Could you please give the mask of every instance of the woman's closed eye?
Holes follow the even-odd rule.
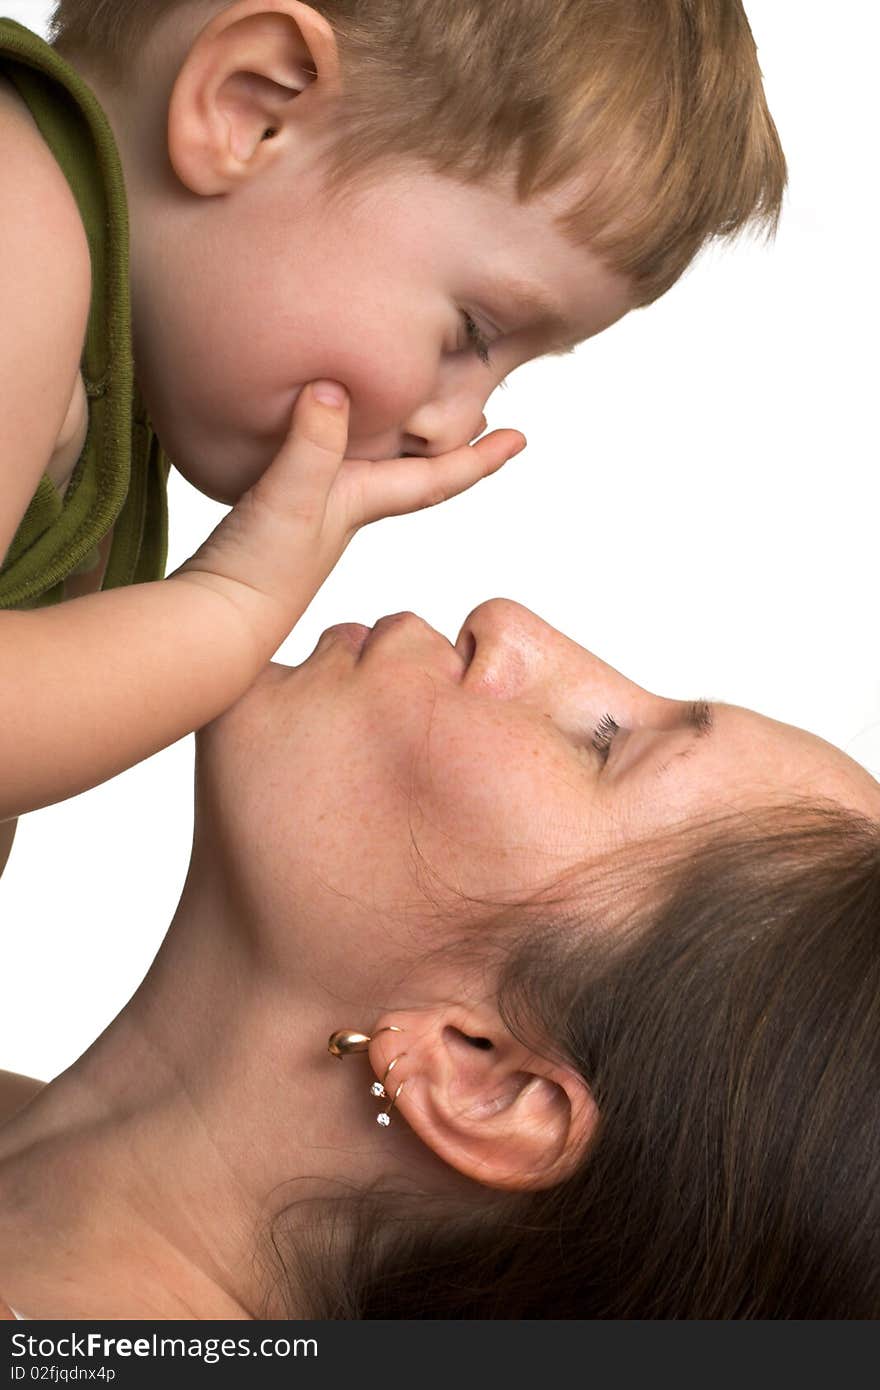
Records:
[[[599,722],[594,730],[591,742],[593,747],[600,756],[603,766],[607,762],[614,739],[620,730],[620,726],[610,713],[606,713]]]

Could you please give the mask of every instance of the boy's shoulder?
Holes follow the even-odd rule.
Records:
[[[15,86],[4,74],[0,73],[0,109],[17,115],[20,106],[29,115],[26,105],[22,101]]]
[[[14,342],[0,347],[0,391],[7,412],[27,408],[32,419],[36,409],[55,421],[53,434],[41,444],[40,457],[34,458],[34,487],[44,471],[63,493],[86,439],[88,408],[82,375],[77,369],[85,342],[92,294],[92,267],[88,238],[73,191],[34,117],[12,81],[0,71],[0,234],[6,260],[3,269],[7,292],[12,295],[0,333],[9,332]],[[41,301],[33,294],[14,296],[13,288],[32,284],[35,278],[42,279]],[[26,342],[25,319],[33,323],[34,338],[29,351],[21,346]],[[47,368],[54,365],[58,373],[47,376]],[[4,210],[14,219],[8,224]]]
[[[0,136],[4,149],[8,149],[11,141],[19,142],[24,139],[36,149],[38,141],[45,145],[45,141],[37,123],[14,83],[0,70]],[[57,165],[59,176],[63,179],[61,168]]]
[[[77,264],[91,291],[91,258],[86,230],[70,184],[28,106],[12,81],[0,70],[0,152],[7,180],[15,182],[16,196],[16,212],[29,198],[57,221],[46,231],[54,232],[54,244],[58,245],[58,235],[63,235],[66,243],[79,253]]]
[[[86,306],[90,305],[92,282],[91,256],[87,232],[71,186],[31,111],[12,81],[0,70],[0,153],[4,174],[4,193],[15,191],[15,200],[5,204],[21,216],[28,206],[35,206],[51,221],[46,227],[47,241],[54,247],[70,251],[64,258],[67,268],[75,264],[81,288],[88,291]]]

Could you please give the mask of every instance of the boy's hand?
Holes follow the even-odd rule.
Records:
[[[495,471],[526,446],[523,436],[512,430],[495,431],[474,443],[433,458],[397,458],[378,462],[345,458],[348,436],[349,402],[345,391],[338,406],[321,399],[322,382],[304,386],[294,406],[290,431],[282,448],[260,479],[245,493],[196,554],[170,577],[215,587],[240,606],[270,656],[289,633],[358,530],[371,521],[432,506],[462,492]]]
[[[349,407],[321,403],[310,386],[298,396],[287,441],[263,475],[228,514],[195,556],[166,580],[123,586],[32,611],[0,613],[0,824],[93,787],[215,719],[239,699],[290,632],[359,527],[379,517],[415,510],[459,493],[499,467],[523,446],[522,435],[504,430],[435,459],[392,459],[376,463],[346,458]]]

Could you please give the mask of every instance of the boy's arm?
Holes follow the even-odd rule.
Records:
[[[0,821],[67,798],[100,783],[210,721],[242,695],[272,653],[251,628],[243,612],[220,592],[177,578],[89,595],[35,612],[0,612]],[[309,592],[298,606],[302,612],[311,596]]]
[[[265,473],[234,507],[192,559],[164,581],[86,595],[46,609],[0,612],[0,821],[83,792],[205,724],[237,701],[291,630],[359,528],[374,519],[419,509],[453,496],[494,471],[525,445],[514,431],[496,431],[477,442],[432,459],[392,459],[380,462],[344,458],[348,439],[348,400],[344,391],[337,406],[323,403],[314,384],[299,392],[287,440]]]

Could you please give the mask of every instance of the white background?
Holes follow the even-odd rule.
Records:
[[[790,165],[790,189],[778,239],[772,247],[747,241],[710,251],[663,299],[580,347],[572,358],[530,364],[517,372],[486,408],[490,427],[513,426],[526,432],[530,448],[501,474],[439,509],[374,525],[359,535],[279,655],[291,664],[303,660],[328,624],[412,608],[452,638],[472,606],[495,594],[516,598],[651,690],[682,698],[708,697],[750,706],[823,735],[880,775],[880,668],[877,614],[880,480],[875,432],[877,359],[875,58],[880,31],[875,6],[854,0],[746,0],[771,106]],[[0,883],[0,1066],[48,1079],[74,1060],[126,1001],[145,973],[171,918],[185,877],[191,840],[193,738],[188,738],[98,789],[22,819],[8,869]],[[190,555],[224,511],[172,476],[170,570]],[[44,34],[50,5],[6,0],[4,13]]]

